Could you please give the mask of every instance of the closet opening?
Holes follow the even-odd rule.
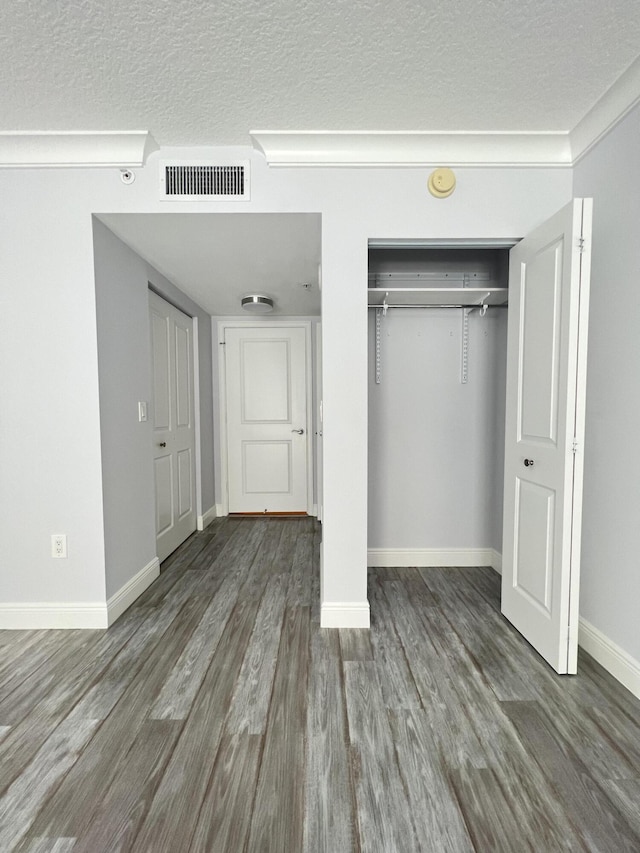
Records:
[[[516,241],[494,245],[431,245],[393,241],[369,241],[369,270],[368,563],[371,567],[488,566],[501,570],[504,470],[505,404],[509,249]]]

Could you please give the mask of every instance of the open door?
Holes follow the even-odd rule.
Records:
[[[512,249],[510,259],[506,434],[505,439],[505,490],[503,546],[502,612],[558,673],[576,673],[577,667],[581,514],[592,199],[576,199]]]

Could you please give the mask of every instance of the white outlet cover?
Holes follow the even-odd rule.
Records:
[[[65,534],[52,534],[51,539],[51,556],[54,558],[67,558],[67,538]]]

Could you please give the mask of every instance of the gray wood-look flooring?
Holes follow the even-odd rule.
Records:
[[[640,851],[640,703],[583,654],[577,677],[557,677],[499,614],[499,577],[489,569],[381,569],[369,571],[372,631],[319,629],[319,525],[312,519],[227,519],[192,537],[166,561],[160,577],[109,631],[0,631],[0,851],[26,853],[153,853],[270,851],[288,853],[526,851]]]

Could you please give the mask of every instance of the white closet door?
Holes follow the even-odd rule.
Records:
[[[558,673],[576,673],[577,661],[582,478],[592,199],[576,199],[512,249],[510,261],[505,482],[502,597],[502,612]]]
[[[191,319],[154,293],[149,292],[153,379],[153,395],[152,410],[156,511],[157,555],[161,561],[175,550],[196,528],[195,483],[195,444],[193,378],[193,324]]]
[[[260,327],[226,328],[225,337],[229,512],[308,512],[307,476],[308,462],[307,365],[307,327]]]

